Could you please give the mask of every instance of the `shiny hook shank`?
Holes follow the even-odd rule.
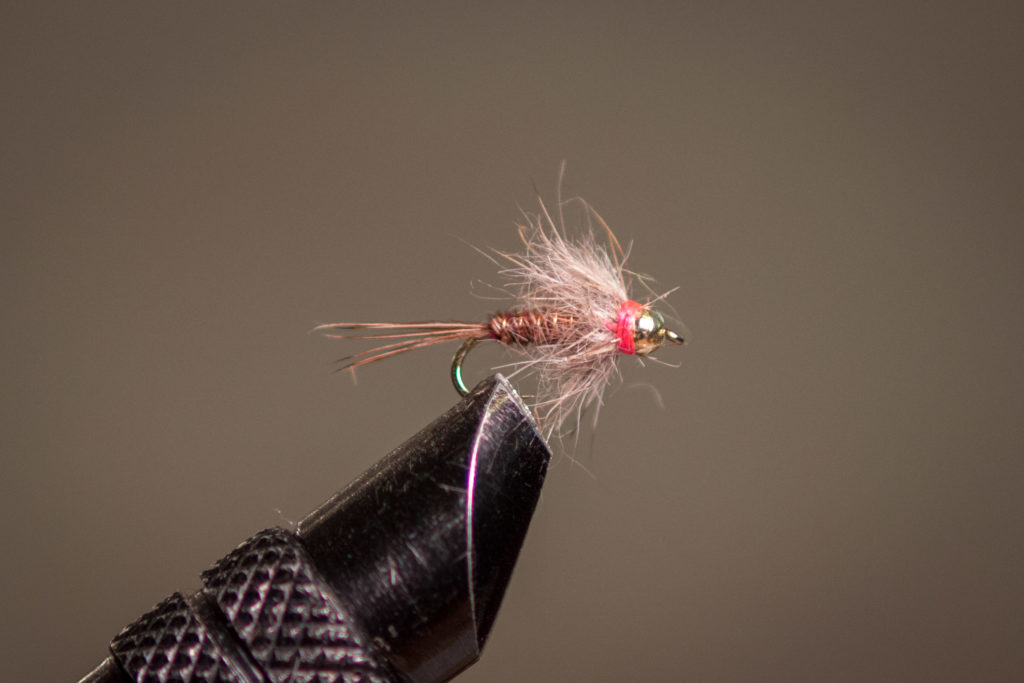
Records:
[[[464,382],[462,376],[462,365],[466,357],[475,345],[481,341],[482,337],[469,337],[459,348],[453,358],[451,369],[451,377],[455,388],[459,394],[463,396],[467,395],[469,391]]]

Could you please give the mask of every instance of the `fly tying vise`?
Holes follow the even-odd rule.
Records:
[[[514,305],[482,322],[346,323],[323,324],[315,328],[333,338],[395,340],[343,358],[345,370],[358,368],[401,353],[441,343],[462,341],[451,364],[451,377],[456,390],[464,396],[468,391],[462,377],[462,366],[469,352],[481,341],[493,339],[526,357],[513,363],[510,377],[523,372],[537,374],[537,392],[531,408],[549,436],[573,413],[579,422],[582,409],[593,404],[599,408],[604,390],[614,375],[618,354],[646,357],[665,343],[684,344],[682,332],[671,329],[653,305],[671,292],[653,295],[642,303],[631,298],[630,284],[646,279],[623,268],[627,256],[603,219],[582,199],[559,200],[556,223],[541,200],[539,214],[524,213],[528,224],[519,227],[525,249],[519,253],[496,252],[503,265],[500,273],[507,281],[503,289],[516,299]],[[584,221],[578,237],[566,235],[565,211],[571,206],[582,210]],[[607,235],[607,247],[597,241],[591,226],[595,220]]]

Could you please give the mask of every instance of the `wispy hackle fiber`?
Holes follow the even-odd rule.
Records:
[[[619,352],[615,333],[611,327],[622,303],[630,298],[623,270],[624,255],[618,243],[601,218],[581,198],[558,204],[557,224],[541,200],[539,213],[523,213],[528,221],[519,228],[525,251],[521,253],[498,253],[507,266],[499,272],[509,281],[505,287],[515,294],[518,309],[552,311],[569,320],[558,340],[552,343],[513,347],[528,358],[516,363],[512,374],[535,373],[537,378],[537,396],[532,405],[539,422],[551,431],[557,431],[569,416],[575,415],[577,426],[583,407],[599,408],[604,390],[616,371]],[[566,234],[564,219],[566,209],[582,209],[584,225],[572,237]],[[595,220],[606,232],[607,247],[596,239],[592,225]]]
[[[559,199],[554,217],[539,199],[539,212],[522,212],[526,222],[518,227],[524,247],[521,252],[494,252],[504,283],[499,288],[514,298],[514,304],[481,323],[449,322],[387,323],[333,323],[315,328],[335,338],[395,340],[345,358],[344,368],[353,369],[411,350],[445,342],[496,339],[521,357],[507,365],[509,378],[531,376],[536,378],[535,394],[527,398],[542,429],[547,436],[560,431],[569,419],[572,428],[578,428],[583,410],[592,407],[595,420],[605,390],[617,371],[617,359],[621,352],[632,353],[621,346],[617,326],[624,304],[630,301],[631,274],[623,268],[627,256],[603,219],[582,198]],[[647,298],[644,307],[663,297]],[[571,215],[572,228],[567,227],[566,213]]]

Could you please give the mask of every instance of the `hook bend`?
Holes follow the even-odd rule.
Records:
[[[462,365],[466,357],[475,345],[480,342],[482,338],[478,337],[469,337],[459,348],[453,358],[451,369],[451,376],[453,384],[457,392],[462,396],[466,396],[469,392],[462,378]]]

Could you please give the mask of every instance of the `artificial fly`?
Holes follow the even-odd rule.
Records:
[[[462,396],[469,392],[462,378],[462,364],[475,345],[484,340],[496,340],[525,358],[514,362],[510,377],[520,373],[536,374],[537,392],[530,404],[546,436],[558,431],[568,417],[575,415],[577,427],[584,407],[599,407],[605,390],[616,371],[618,354],[646,357],[665,343],[684,344],[683,335],[667,326],[664,316],[651,307],[671,292],[651,296],[642,303],[633,299],[630,290],[635,279],[643,283],[644,278],[624,269],[627,255],[604,220],[583,199],[559,200],[556,224],[541,199],[539,214],[523,212],[527,224],[518,226],[524,249],[519,253],[495,252],[506,284],[501,289],[515,297],[515,304],[481,322],[343,323],[324,324],[314,328],[334,338],[394,340],[340,360],[351,370],[412,350],[449,342],[462,342],[451,364],[451,381]],[[578,236],[567,235],[564,212],[569,203],[578,203],[586,218]],[[607,237],[607,248],[597,240],[592,226],[596,220]]]

